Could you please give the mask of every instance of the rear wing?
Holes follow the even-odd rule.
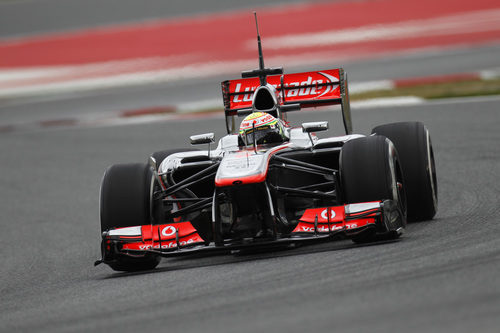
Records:
[[[333,105],[341,105],[344,127],[347,135],[352,133],[352,125],[348,95],[347,76],[343,68],[311,72],[307,72],[267,76],[267,83],[275,87],[278,93],[279,106],[294,105],[300,105],[300,108],[304,108]],[[252,101],[254,92],[260,85],[260,81],[258,77],[229,80],[221,82],[225,114],[228,134],[235,134],[237,130],[236,118],[239,110],[247,110],[252,108]],[[282,108],[283,113],[287,108]]]

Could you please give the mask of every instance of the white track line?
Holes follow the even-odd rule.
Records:
[[[487,10],[477,11],[428,19],[407,21],[393,24],[383,24],[340,30],[334,30],[311,33],[288,35],[266,38],[266,49],[288,49],[316,47],[331,45],[351,44],[368,41],[393,40],[425,36],[427,37],[453,35],[463,33],[468,33],[492,31],[500,29],[500,9]],[[255,42],[253,40],[246,43],[248,48],[254,47]]]

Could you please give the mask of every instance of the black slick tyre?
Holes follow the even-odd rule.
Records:
[[[128,227],[149,224],[151,220],[151,197],[153,182],[152,171],[148,164],[119,164],[109,167],[106,171],[102,181],[100,193],[100,208],[101,232],[114,228]],[[160,258],[149,254],[143,257],[134,258],[121,255],[116,258],[115,262],[108,264],[113,269],[119,271],[132,271],[152,269],[158,265]]]
[[[419,122],[399,122],[378,126],[373,129],[372,133],[384,136],[390,139],[394,144],[398,152],[403,173],[407,196],[408,208],[408,221],[420,221],[432,219],[436,214],[438,202],[437,187],[437,179],[432,144],[429,132],[425,126]]]
[[[399,207],[403,215],[403,228],[406,221],[406,199],[402,174],[397,151],[391,141],[382,136],[371,136],[356,139],[349,141],[343,146],[340,157],[340,175],[344,198],[347,204],[354,203],[375,201],[394,200]],[[356,243],[363,243],[378,240],[381,238],[375,235],[375,230],[365,230],[367,231],[351,238]],[[385,239],[393,239],[399,237],[399,233],[393,232],[383,236]]]

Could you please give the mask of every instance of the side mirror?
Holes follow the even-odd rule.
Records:
[[[210,160],[210,151],[211,151],[210,147],[211,143],[214,143],[215,141],[214,137],[214,133],[206,133],[204,134],[194,135],[190,137],[190,141],[191,145],[208,144],[208,145],[207,155]]]
[[[162,190],[162,191],[166,191],[166,187],[165,187],[163,182],[158,172],[158,165],[156,159],[152,156],[150,156],[149,159],[149,164],[153,171],[154,179],[155,177],[156,181],[160,186]]]
[[[302,128],[303,132],[308,133],[315,132],[324,131],[328,130],[329,126],[328,121],[322,121],[318,122],[312,122],[304,123],[302,124]]]
[[[157,162],[155,158],[152,156],[150,156],[149,159],[149,163],[150,167],[154,170],[157,170],[158,168]]]
[[[204,133],[206,134],[202,134],[190,136],[190,141],[191,145],[207,144],[214,143],[215,141],[214,137],[215,139],[214,133]]]
[[[312,136],[311,135],[312,132],[326,131],[329,127],[329,125],[327,121],[322,121],[318,122],[312,122],[304,123],[302,124],[302,128],[303,132],[307,133],[309,137],[311,144],[311,150],[313,149],[314,145],[314,141]]]

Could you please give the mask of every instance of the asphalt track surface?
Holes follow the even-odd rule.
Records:
[[[280,4],[291,4],[305,1],[297,0],[172,0],[84,0],[13,0],[0,3],[0,38],[8,38],[26,36],[36,34],[89,28],[97,26],[104,26],[115,24],[126,23],[195,15],[245,8],[251,9]]]
[[[98,192],[103,170],[112,163],[145,161],[152,151],[172,147],[186,147],[188,135],[214,129],[219,137],[224,127],[221,118],[114,127],[61,130],[50,130],[3,134],[0,141],[1,170],[2,258],[0,323],[3,331],[78,332],[107,330],[130,332],[148,330],[230,332],[278,331],[295,332],[316,331],[373,332],[402,331],[497,332],[500,322],[500,266],[499,217],[500,130],[499,97],[474,99],[438,101],[421,106],[379,109],[352,110],[356,132],[368,133],[373,126],[385,122],[411,120],[423,121],[429,127],[434,143],[439,183],[439,212],[434,220],[410,225],[402,241],[368,246],[354,246],[347,240],[280,251],[232,255],[164,259],[157,270],[134,274],[115,273],[104,265],[94,268],[92,264],[99,256]],[[293,114],[292,121],[331,120],[335,131],[339,134],[339,112],[304,112]]]
[[[21,99],[0,99],[0,117],[4,125],[20,125],[33,122],[48,121],[77,117],[114,115],[120,111],[166,106],[173,106],[188,102],[219,100],[218,105],[222,106],[220,82],[229,78],[238,78],[240,73],[236,72],[231,76],[215,77],[135,87],[112,89],[103,89],[81,93],[74,93],[58,95],[53,95]],[[349,61],[320,65],[311,65],[305,64],[301,67],[288,67],[283,64],[286,73],[303,71],[318,70],[329,68],[343,67],[348,74],[351,83],[380,80],[452,74],[464,72],[471,72],[493,68],[500,67],[500,44],[488,44],[477,48],[468,48],[462,47],[446,50],[426,50],[419,53],[400,54],[394,56],[358,61]],[[255,67],[258,65],[256,58]]]
[[[393,331],[416,332],[497,332],[500,325],[500,244],[498,240],[500,204],[500,147],[500,97],[437,101],[413,107],[353,109],[354,131],[367,134],[375,125],[395,121],[416,120],[424,122],[431,132],[436,156],[439,188],[439,212],[434,220],[409,225],[402,241],[358,247],[346,240],[280,251],[187,258],[164,259],[158,269],[144,273],[128,274],[116,273],[104,265],[93,267],[93,261],[99,258],[99,231],[98,196],[101,177],[106,167],[115,163],[146,161],[151,152],[168,148],[186,147],[190,135],[214,130],[218,138],[225,133],[222,117],[109,127],[54,129],[36,129],[0,134],[0,239],[2,259],[0,274],[0,331],[73,332],[105,331],[268,332],[384,332]],[[219,78],[200,81],[67,96],[55,101],[16,101],[0,108],[0,119],[6,123],[121,109],[126,105],[136,107],[161,104],[193,94],[199,99],[219,97]],[[459,72],[499,66],[499,46],[490,45],[475,49],[459,49],[352,63],[345,66],[352,80],[356,81]],[[299,112],[290,115],[292,122],[329,120],[333,126],[329,134],[341,134],[340,115],[336,112]],[[56,0],[39,0],[52,5]]]

